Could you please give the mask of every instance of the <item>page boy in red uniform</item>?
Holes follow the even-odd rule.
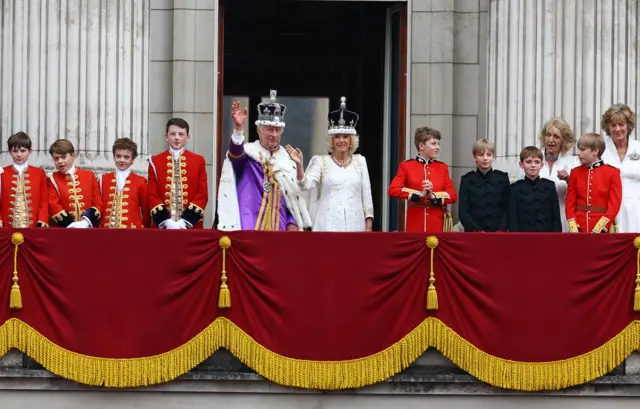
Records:
[[[104,204],[104,213],[101,226],[107,228],[141,228],[150,227],[150,216],[148,204],[147,180],[143,177],[132,173],[130,168],[137,156],[137,146],[130,138],[119,138],[114,143],[112,149],[116,170],[102,176],[100,185],[102,193],[102,200]]]
[[[169,149],[151,158],[149,162],[148,179],[148,200],[152,219],[157,228],[175,229],[202,228],[202,221],[208,200],[208,194],[207,177],[204,157],[188,151],[185,147],[190,137],[189,132],[189,124],[183,118],[174,118],[169,120],[166,126],[166,140],[169,145]]]
[[[102,211],[102,201],[97,180],[93,172],[76,168],[74,164],[76,156],[73,144],[65,139],[59,139],[51,145],[49,152],[57,169],[48,180],[49,212],[55,225],[59,227],[84,228],[98,227]]]
[[[32,141],[26,133],[19,132],[10,136],[7,142],[9,152],[13,160],[12,164],[3,168],[0,189],[0,227],[4,226],[16,228],[47,227],[49,221],[48,208],[47,178],[44,171],[40,168],[27,165],[32,149]]]
[[[410,232],[434,232],[451,231],[452,227],[451,217],[446,206],[454,203],[457,199],[456,193],[448,171],[448,165],[436,160],[440,152],[440,145],[441,135],[439,131],[428,127],[421,127],[415,131],[414,142],[419,153],[416,158],[402,162],[388,189],[388,195],[393,198],[408,200],[405,231]]]
[[[606,146],[604,139],[600,134],[589,133],[580,137],[577,144],[578,148],[577,153],[582,165],[572,170],[569,179],[566,203],[566,211],[567,221],[571,232],[600,233],[609,231],[614,220],[620,209],[622,197],[622,187],[619,169],[604,163],[601,158]]]

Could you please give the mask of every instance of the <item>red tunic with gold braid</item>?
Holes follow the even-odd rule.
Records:
[[[427,160],[419,156],[415,158],[402,162],[388,189],[388,196],[395,198],[408,200],[405,232],[435,232],[450,231],[452,227],[451,217],[446,205],[456,203],[457,197],[453,184],[449,176],[448,166],[444,163],[431,159]],[[430,180],[433,185],[433,192],[436,198],[432,200],[420,196],[423,180]]]
[[[171,152],[168,150],[151,158],[149,162],[148,179],[148,202],[151,209],[151,214],[154,224],[158,227],[165,221],[169,219],[177,222],[182,218],[188,223],[188,227],[202,228],[202,221],[208,200],[208,190],[206,168],[204,157],[185,150],[180,154],[179,159],[175,160]]]
[[[104,206],[104,213],[102,219],[101,227],[110,228],[146,228],[150,227],[150,215],[148,201],[147,182],[145,178],[133,173],[129,173],[122,191],[118,192],[116,176],[115,172],[103,175],[101,179],[102,199]]]
[[[103,205],[97,180],[93,172],[76,168],[70,174],[64,174],[58,171],[54,172],[48,181],[49,211],[55,224],[61,227],[65,227],[75,221],[80,221],[83,217],[87,217],[91,223],[93,227],[98,227]]]
[[[606,164],[601,160],[590,165],[583,165],[573,169],[570,174],[566,202],[566,214],[569,227],[571,232],[592,232],[597,233],[609,231],[611,226],[621,207],[622,193],[622,187],[619,169]]]
[[[1,177],[0,198],[0,226],[12,227],[16,228],[39,227],[47,226],[49,221],[48,210],[47,178],[45,173],[41,168],[29,166],[26,167],[21,178],[19,172],[10,164],[4,168]]]

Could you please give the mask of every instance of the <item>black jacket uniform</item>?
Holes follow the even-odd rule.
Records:
[[[527,177],[514,183],[511,187],[509,211],[509,230],[515,232],[562,232],[562,226],[560,217],[559,202],[554,181],[549,180],[538,177],[533,180]]]
[[[485,174],[478,170],[469,172],[462,177],[459,194],[459,217],[465,231],[483,231],[487,232],[506,231],[508,227],[509,183],[508,175],[504,172],[491,169]]]

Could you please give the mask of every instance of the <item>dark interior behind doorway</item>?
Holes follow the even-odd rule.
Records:
[[[336,109],[341,96],[348,97],[348,108],[359,113],[360,152],[366,157],[369,167],[376,217],[373,229],[380,230],[382,200],[386,200],[386,187],[381,186],[382,178],[385,43],[386,13],[389,3],[381,2],[351,2],[271,0],[267,2],[252,0],[223,0],[224,20],[224,72],[223,89],[224,95],[243,95],[249,97],[250,123],[255,122],[255,107],[270,89],[276,89],[281,97],[326,97],[330,102],[329,110]],[[250,141],[257,138],[255,128],[250,126]],[[228,135],[223,135],[223,149],[226,149]],[[285,128],[283,143],[287,143],[287,132]]]

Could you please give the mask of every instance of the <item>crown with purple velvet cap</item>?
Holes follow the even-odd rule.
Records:
[[[257,108],[258,112],[258,120],[254,123],[259,126],[271,126],[283,128],[285,127],[284,117],[287,109],[285,105],[281,104],[276,101],[277,95],[277,90],[270,90],[270,101],[260,103]]]

